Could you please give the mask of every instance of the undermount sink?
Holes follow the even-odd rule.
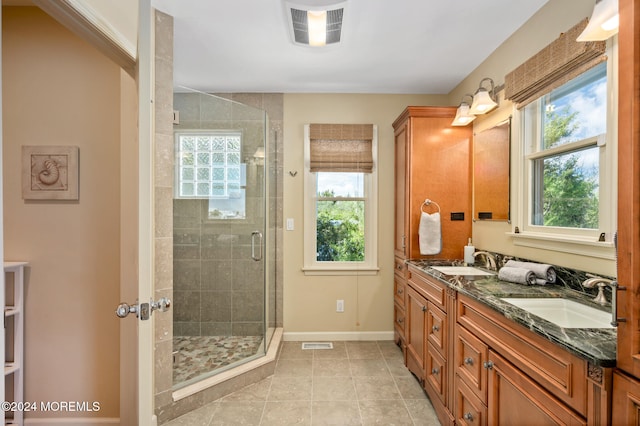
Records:
[[[518,307],[539,317],[564,328],[614,328],[611,324],[612,314],[574,301],[560,298],[502,298],[501,300]]]
[[[476,276],[488,276],[495,275],[495,273],[490,272],[473,267],[469,266],[431,266],[431,268],[440,272],[447,275],[453,275]]]

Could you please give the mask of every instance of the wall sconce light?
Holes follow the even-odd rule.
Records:
[[[456,115],[451,125],[454,126],[465,126],[471,123],[477,117],[469,113],[470,107],[469,103],[465,102],[463,98],[469,97],[474,100],[473,96],[469,94],[465,94],[462,99],[463,99],[459,106],[457,110]]]
[[[493,80],[490,78],[483,78],[480,83],[479,87],[473,97],[473,101],[470,108],[469,113],[475,115],[481,115],[486,113],[494,109],[498,105],[494,98],[495,98],[494,93],[495,86]],[[490,88],[488,91],[483,85],[484,82],[490,82]]]
[[[618,32],[619,23],[618,0],[596,0],[592,14],[586,27],[576,40],[577,42],[594,41],[598,41],[605,40],[614,35]]]
[[[253,156],[256,159],[260,158],[263,159],[265,158],[265,150],[263,146],[261,146],[257,148]]]

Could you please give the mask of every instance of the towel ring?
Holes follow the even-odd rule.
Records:
[[[426,199],[421,206],[421,211],[425,212],[424,211],[424,206],[428,206],[432,204],[434,204],[437,208],[439,213],[440,211],[440,206],[435,202],[429,199]]]

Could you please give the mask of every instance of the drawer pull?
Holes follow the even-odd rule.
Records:
[[[404,318],[398,318],[397,321],[397,323],[402,324],[404,320]]]
[[[494,364],[493,363],[492,361],[488,361],[483,363],[483,367],[486,369],[492,369]]]
[[[432,374],[436,375],[440,373],[438,372],[440,372],[438,368],[434,368],[431,370]]]
[[[474,416],[469,412],[468,412],[463,415],[463,418],[468,421],[472,421],[474,420]]]
[[[422,306],[422,312],[426,312],[427,310],[427,306]]]
[[[433,325],[432,328],[432,332],[434,332],[434,333],[439,331],[440,329],[438,325]]]
[[[403,293],[403,289],[398,289],[397,292],[397,294],[402,294]]]
[[[469,366],[473,365],[474,361],[473,363],[473,358],[469,357],[465,357],[467,358],[464,358],[464,364],[467,365],[471,365]]]
[[[402,270],[403,268],[402,264],[397,264],[397,268],[398,270]]]

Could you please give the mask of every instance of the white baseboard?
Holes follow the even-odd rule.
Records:
[[[53,426],[93,426],[116,425],[120,425],[120,418],[102,418],[98,417],[94,418],[75,418],[32,418],[24,419],[24,425]]]
[[[283,341],[365,341],[392,340],[394,339],[394,335],[393,331],[382,331],[378,332],[283,332]]]

